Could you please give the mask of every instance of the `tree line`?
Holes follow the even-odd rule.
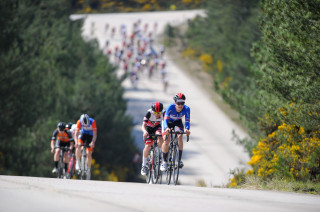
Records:
[[[270,1],[266,0],[214,0],[206,2],[206,17],[198,17],[190,21],[188,30],[183,38],[187,44],[185,48],[203,63],[206,71],[211,74],[214,79],[214,87],[233,108],[240,113],[242,122],[247,129],[251,138],[240,141],[245,144],[251,157],[249,163],[253,168],[246,174],[258,176],[265,180],[279,178],[306,181],[310,180],[319,182],[320,178],[320,103],[319,99],[320,89],[320,36],[320,0],[303,1],[295,0],[288,1],[274,0]]]
[[[1,115],[0,144],[0,174],[50,177],[53,164],[53,156],[50,152],[50,143],[52,134],[59,121],[76,123],[82,113],[87,113],[96,120],[98,128],[98,136],[93,157],[95,161],[92,178],[100,180],[115,179],[121,181],[129,181],[134,180],[135,176],[132,160],[136,148],[133,143],[131,132],[132,123],[131,118],[125,115],[126,103],[123,97],[123,89],[115,74],[115,69],[101,52],[96,41],[84,42],[81,36],[82,21],[72,21],[68,18],[72,11],[72,2],[61,0],[52,1],[36,0],[14,0],[10,1],[0,0],[0,9],[1,13],[0,54],[1,59],[0,68],[0,90],[1,94],[0,111]]]

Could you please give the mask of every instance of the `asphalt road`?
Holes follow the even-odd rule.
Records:
[[[128,108],[127,113],[132,116],[136,124],[132,134],[136,137],[136,143],[139,148],[143,148],[140,128],[143,116],[153,101],[162,101],[166,106],[170,103],[174,94],[182,91],[187,97],[187,103],[191,108],[191,130],[192,134],[189,143],[185,143],[183,158],[185,165],[180,176],[180,185],[176,186],[170,185],[156,185],[141,183],[125,183],[101,181],[88,181],[30,177],[0,176],[0,212],[10,212],[31,211],[35,212],[66,211],[92,211],[96,212],[103,211],[198,211],[223,211],[227,212],[242,211],[250,212],[279,211],[283,212],[308,211],[319,211],[320,205],[320,197],[315,195],[268,191],[216,188],[211,186],[222,185],[227,182],[230,176],[229,171],[237,167],[246,167],[246,163],[249,159],[242,147],[236,145],[231,139],[231,133],[233,129],[242,137],[246,136],[210,99],[209,95],[200,87],[195,84],[193,79],[187,75],[174,64],[174,60],[167,58],[168,64],[169,81],[170,85],[167,92],[162,91],[160,76],[149,79],[142,75],[137,89],[133,89],[129,81],[125,80],[123,84],[125,91],[124,97],[128,100]],[[166,23],[178,24],[202,11],[188,11],[186,12],[133,13],[127,14],[93,15],[88,16],[85,22],[83,33],[84,39],[98,38],[101,50],[109,35],[104,32],[105,23],[117,26],[124,23],[129,26],[138,19],[152,23],[158,21],[158,33],[160,33]],[[110,45],[115,45],[120,39],[118,34],[110,41]],[[202,179],[208,187],[200,187],[194,186]]]
[[[0,210],[3,212],[23,212],[27,211],[38,212],[64,211],[73,212],[92,211],[96,212],[103,211],[103,212],[132,211],[210,211],[239,212],[243,211],[248,212],[282,212],[319,211],[320,205],[320,197],[315,195],[311,195],[281,192],[250,190],[243,190],[187,186],[182,186],[152,185],[137,183],[126,183],[99,181],[68,180],[48,178],[0,176]]]
[[[143,118],[148,108],[150,108],[152,102],[157,101],[163,102],[165,107],[173,101],[173,96],[180,91],[186,95],[186,103],[191,109],[191,131],[190,142],[184,144],[183,160],[185,165],[181,171],[179,179],[180,184],[187,185],[195,185],[202,181],[208,186],[220,186],[227,183],[230,177],[230,170],[237,168],[248,168],[245,162],[249,161],[249,157],[242,147],[236,144],[232,139],[232,133],[233,129],[242,138],[247,135],[221,111],[211,99],[208,93],[196,83],[192,77],[188,75],[176,65],[174,59],[165,54],[169,82],[169,86],[167,92],[163,92],[162,82],[159,73],[150,80],[147,75],[142,74],[138,83],[137,89],[133,88],[129,79],[125,80],[123,83],[125,90],[124,98],[128,101],[128,106],[127,113],[132,116],[135,124],[132,134],[135,138],[135,142],[141,152],[144,146],[142,139],[141,126]],[[116,45],[121,46],[121,35],[119,31],[121,24],[125,25],[128,32],[131,32],[133,23],[140,19],[142,27],[147,22],[150,29],[156,21],[158,25],[155,38],[156,43],[161,43],[161,40],[157,40],[164,30],[166,24],[177,25],[182,23],[198,15],[203,15],[203,11],[199,10],[191,11],[153,12],[137,13],[103,14],[87,15],[83,27],[83,36],[86,40],[97,39],[99,43],[99,47],[104,50],[105,44],[108,39],[111,50]],[[112,38],[110,32],[112,27],[116,27],[116,33]],[[107,23],[109,26],[109,31],[104,30]],[[73,20],[82,16],[72,16]],[[155,45],[155,49],[159,49],[159,45]],[[123,72],[120,67],[118,74]]]

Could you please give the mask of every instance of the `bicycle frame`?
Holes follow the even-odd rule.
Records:
[[[160,177],[161,178],[160,181],[161,184],[162,174],[161,176],[160,167],[160,150],[157,142],[159,137],[163,136],[160,134],[149,134],[149,136],[153,142],[152,143],[149,153],[149,163],[147,166],[148,170],[146,181],[147,181],[148,184],[150,181],[150,179],[147,179],[147,178],[151,178],[153,184],[159,183],[158,182]]]
[[[180,166],[179,168],[179,152],[178,135],[181,134],[187,134],[183,132],[176,132],[174,128],[171,128],[170,137],[171,137],[169,145],[169,148],[167,162],[168,166],[167,171],[166,183],[169,185],[171,181],[171,176],[172,176],[174,184],[177,185],[178,181],[179,173]],[[189,136],[187,136],[187,143],[189,140]],[[166,136],[165,140],[167,140],[169,138]],[[173,176],[172,174],[173,172]]]
[[[81,151],[82,155],[81,158],[80,169],[78,174],[80,179],[83,180],[87,179],[86,178],[87,170],[87,153],[86,151],[89,146],[85,145],[81,145],[82,149]]]
[[[57,178],[64,178],[65,174],[65,169],[63,161],[65,151],[66,152],[68,152],[69,148],[70,147],[67,146],[63,147],[57,147],[54,149],[60,149],[59,157],[58,166]]]
[[[72,154],[72,155],[69,162],[67,175],[67,179],[72,179],[72,176],[73,178],[75,171],[74,173],[76,161],[75,153],[75,149],[73,149]]]

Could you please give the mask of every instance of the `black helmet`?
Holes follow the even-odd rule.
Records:
[[[161,112],[163,109],[163,104],[159,102],[154,102],[151,107],[153,112]]]
[[[65,128],[69,129],[70,130],[72,126],[72,123],[70,122],[66,124]]]
[[[186,99],[185,95],[182,93],[177,93],[173,98],[175,102],[184,102]]]
[[[63,122],[59,122],[57,126],[57,128],[61,131],[65,130],[66,124]]]

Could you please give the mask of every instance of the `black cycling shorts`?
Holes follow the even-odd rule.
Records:
[[[70,142],[62,142],[61,140],[57,140],[55,144],[55,148],[65,147],[66,146],[70,147]]]
[[[168,126],[170,129],[174,128],[176,132],[177,131],[182,131],[183,133],[184,129],[184,126],[181,119],[180,120],[172,122],[170,121],[168,121]]]
[[[156,134],[156,132],[160,133],[161,135],[161,125],[157,125],[157,126],[153,128],[152,127],[148,127],[147,125],[146,129],[149,134]],[[149,135],[145,141],[145,144],[152,143],[150,136]]]
[[[94,135],[87,134],[81,134],[79,137],[80,140],[78,141],[83,145],[90,146],[88,145],[92,142],[93,136]]]

